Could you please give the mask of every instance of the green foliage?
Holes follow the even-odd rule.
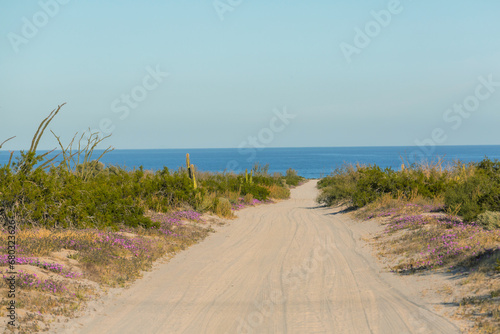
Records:
[[[215,202],[215,208],[214,212],[218,215],[222,217],[232,217],[233,215],[231,207],[231,204],[229,200],[223,197],[219,197]]]
[[[254,198],[263,201],[269,199],[271,188],[275,196],[289,196],[288,188],[282,185],[283,180],[289,180],[289,184],[293,184],[302,179],[290,169],[285,177],[278,175],[272,176],[268,174],[269,166],[256,165],[249,175],[241,175],[221,173],[196,173],[187,153],[186,160],[187,173],[183,168],[173,173],[167,168],[156,172],[144,171],[141,166],[138,170],[128,171],[116,166],[105,167],[99,160],[106,153],[113,149],[108,147],[97,159],[93,158],[94,149],[107,137],[101,138],[95,132],[85,139],[82,134],[78,141],[76,134],[67,147],[62,145],[60,138],[53,133],[59,144],[63,160],[58,165],[54,163],[56,157],[48,158],[48,153],[37,154],[36,150],[41,137],[49,124],[60,110],[63,104],[49,114],[39,126],[32,140],[31,147],[27,152],[21,151],[20,157],[0,168],[0,222],[15,221],[17,225],[57,228],[95,228],[116,230],[123,226],[150,228],[159,225],[144,215],[148,211],[164,212],[181,207],[191,207],[201,211],[210,210],[227,217],[231,215],[231,201],[238,202],[240,196],[244,196],[247,201]]]
[[[249,171],[251,172],[249,174],[247,168],[245,171],[245,183],[247,183],[252,184],[253,182],[253,170]]]
[[[244,197],[244,203],[248,205],[252,204],[253,200],[254,199],[252,194],[246,194]]]
[[[283,179],[285,180],[287,185],[292,186],[297,186],[301,183],[300,182],[304,181],[304,178],[298,175],[296,171],[290,168],[286,172],[286,174]]]
[[[85,179],[90,176],[91,177],[96,175],[103,170],[104,166],[99,160],[106,154],[114,150],[114,148],[109,147],[104,150],[97,159],[93,159],[93,154],[96,147],[104,140],[110,137],[110,135],[101,138],[98,133],[92,133],[89,128],[89,134],[85,141],[85,133],[83,133],[78,141],[76,150],[73,146],[78,133],[74,136],[67,147],[64,147],[59,137],[51,130],[52,133],[57,140],[60,147],[63,159],[60,164],[61,167]]]
[[[487,229],[491,230],[500,228],[500,212],[498,212],[486,211],[486,212],[479,214],[477,219],[477,223]]]
[[[465,176],[457,177],[446,192],[445,197],[445,205],[449,208],[456,208],[457,214],[463,216],[465,220],[470,221],[478,219],[479,215],[488,211],[500,212],[500,163],[498,160],[492,161],[486,158],[478,163],[468,165],[469,173],[465,173]],[[486,221],[490,215],[482,216],[482,221],[489,225]]]
[[[36,226],[64,228],[70,227],[79,228],[97,227],[101,229],[106,228],[115,230],[123,226],[141,226],[146,228],[156,225],[143,214],[149,210],[163,212],[188,205],[201,211],[211,210],[221,212],[226,217],[227,202],[217,199],[230,193],[264,201],[269,198],[270,194],[267,184],[286,190],[289,197],[288,190],[279,185],[280,180],[269,176],[258,176],[250,183],[244,183],[244,175],[224,174],[211,174],[200,179],[200,187],[194,189],[192,181],[185,171],[170,172],[168,168],[155,172],[145,171],[141,168],[133,171],[127,171],[116,166],[104,167],[99,161],[89,161],[70,170],[61,165],[51,168],[47,171],[43,169],[35,169],[28,173],[22,173],[17,164],[12,168],[6,165],[0,169],[0,216],[3,220],[14,219],[20,224]],[[85,169],[86,173],[81,173],[81,169]],[[35,156],[32,162],[38,161]]]
[[[444,197],[445,206],[448,212],[460,215],[467,221],[472,221],[481,216],[481,223],[490,228],[497,226],[495,215],[491,213],[485,214],[485,211],[500,212],[500,161],[485,159],[479,162],[466,165],[459,162],[454,166],[443,170],[441,166],[413,165],[400,171],[395,171],[389,168],[383,170],[376,165],[360,166],[345,166],[336,170],[329,176],[319,181],[317,186],[322,190],[317,201],[327,205],[340,205],[345,204],[355,207],[362,207],[388,194],[394,198],[401,198],[408,199],[418,196],[429,199]]]
[[[224,195],[227,191],[236,192],[243,196],[250,194],[256,199],[264,201],[272,197],[269,188],[273,186],[284,188],[289,188],[281,182],[287,178],[281,175],[274,176],[261,172],[253,175],[253,171],[249,173],[237,175],[235,174],[208,173],[203,173],[199,179],[199,186],[207,193],[215,193],[220,196]],[[292,173],[290,177],[295,180],[303,180],[301,176],[296,176]]]
[[[246,183],[241,185],[241,194],[243,195],[252,194],[254,198],[259,200],[262,201],[269,199],[270,191],[266,188],[255,183],[249,184]]]
[[[328,205],[341,205],[345,204],[355,207],[362,207],[372,202],[386,194],[390,194],[395,198],[401,197],[406,198],[419,195],[425,198],[432,198],[441,194],[446,190],[447,186],[450,182],[448,175],[448,171],[441,171],[435,168],[428,169],[421,166],[414,166],[401,171],[395,171],[390,168],[382,169],[375,165],[369,165],[367,166],[345,166],[337,169],[329,176],[319,181],[318,186],[322,191],[318,198],[318,202]]]
[[[263,166],[261,165],[257,162],[258,163],[255,163],[252,169],[254,175],[268,176],[269,175],[268,170],[269,172],[269,164],[267,164]]]
[[[192,180],[193,186],[194,189],[198,189],[197,188],[196,174],[194,164],[190,164],[190,156],[188,152],[186,155],[186,159],[187,173],[190,179]]]
[[[288,187],[284,186],[272,185],[272,186],[268,188],[270,192],[270,197],[274,199],[288,199],[290,196],[290,190]]]

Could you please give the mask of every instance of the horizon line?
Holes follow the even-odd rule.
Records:
[[[259,150],[274,149],[296,149],[319,148],[398,148],[396,147],[405,148],[417,148],[422,147],[417,145],[367,145],[363,146],[275,146],[260,148],[254,148]],[[236,150],[241,148],[235,147],[201,147],[179,148],[115,148],[111,146],[115,150],[200,150],[221,149]],[[500,146],[500,144],[455,144],[453,145],[434,145],[434,147],[473,147],[496,146]],[[0,152],[27,151],[27,149],[0,149]],[[60,147],[53,149],[40,149],[36,151],[61,151]],[[107,148],[97,148],[94,150],[104,150]],[[244,147],[244,149],[248,149],[252,147]]]

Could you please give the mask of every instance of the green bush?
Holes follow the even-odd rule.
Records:
[[[209,174],[199,181],[199,187],[195,190],[187,174],[181,171],[170,172],[168,168],[155,172],[149,172],[142,169],[127,171],[116,166],[104,168],[101,164],[90,162],[80,167],[76,166],[73,172],[63,166],[53,167],[48,170],[32,169],[25,173],[6,165],[0,169],[0,215],[4,219],[15,219],[22,224],[37,226],[67,228],[67,227],[86,228],[91,227],[117,229],[121,226],[141,226],[147,228],[156,225],[143,215],[149,210],[164,212],[187,205],[202,211],[207,210],[221,210],[227,206],[224,201],[215,201],[215,197],[242,196],[263,201],[269,199],[270,193],[267,184],[272,185],[273,189],[280,188],[289,196],[288,188],[276,185],[281,181],[270,176],[257,176],[252,184],[243,182],[243,175],[225,174]]]
[[[277,178],[269,175],[263,175],[261,174],[253,176],[253,183],[247,183],[244,175],[205,173],[199,180],[200,187],[209,193],[215,193],[220,196],[224,195],[229,191],[238,193],[243,196],[250,194],[256,199],[263,201],[268,199],[270,194],[269,190],[266,188],[276,184],[281,186],[280,181],[281,177]]]
[[[477,223],[487,229],[491,230],[500,228],[500,212],[495,212],[487,211],[478,215]]]
[[[358,170],[351,166],[344,166],[334,170],[331,175],[322,179],[318,182],[318,188],[322,190],[317,199],[318,202],[329,206],[334,205],[354,205],[354,198],[355,194],[358,190],[358,182],[361,176]]]
[[[480,214],[489,211],[500,211],[500,162],[486,159],[478,163],[472,164],[468,167],[473,171],[468,176],[457,177],[446,192],[445,197],[445,204],[449,211],[454,211],[468,221],[476,220]]]
[[[248,205],[253,203],[253,198],[254,200],[252,193],[251,195],[250,193],[245,195],[243,200],[244,202],[244,203]]]
[[[287,187],[273,185],[268,188],[270,192],[270,197],[274,199],[288,199],[290,196],[290,189]]]
[[[242,184],[240,190],[241,188],[241,194],[244,195],[251,194],[256,199],[263,201],[268,199],[270,194],[270,191],[266,188],[257,184],[253,183],[254,184]]]
[[[298,186],[304,179],[304,178],[298,175],[296,171],[290,168],[290,169],[287,170],[285,175],[283,178],[286,182],[287,185],[292,186]]]
[[[318,182],[318,187],[321,191],[317,202],[329,205],[340,205],[345,204],[355,207],[362,207],[387,194],[395,198],[411,199],[417,195],[429,199],[444,197],[444,203],[448,212],[460,215],[467,221],[477,220],[479,216],[487,211],[500,212],[500,164],[498,160],[492,161],[486,158],[479,162],[465,165],[459,162],[455,166],[445,169],[440,166],[414,165],[399,171],[395,171],[391,169],[382,169],[376,165],[360,166],[345,166],[336,170],[329,176],[324,178]],[[482,215],[483,221],[493,218]],[[485,223],[489,227],[493,223]]]
[[[322,190],[318,198],[318,202],[328,205],[348,205],[354,207],[362,207],[374,201],[384,195],[389,194],[395,198],[400,197],[409,198],[418,194],[425,198],[432,198],[442,194],[450,183],[449,172],[445,171],[440,171],[435,168],[425,168],[422,166],[416,166],[400,171],[395,171],[390,168],[382,169],[375,165],[369,165],[365,166],[344,166],[335,170],[331,175],[319,181],[317,186]]]
[[[219,197],[216,202],[214,211],[218,216],[225,217],[231,217],[233,216],[231,204],[229,200],[225,198],[221,197]]]
[[[119,229],[122,225],[149,228],[158,225],[144,215],[149,210],[163,212],[182,207],[193,207],[200,211],[211,210],[226,216],[231,216],[231,200],[236,203],[241,194],[248,200],[253,197],[262,201],[268,199],[270,194],[268,187],[274,186],[289,190],[281,185],[282,180],[288,178],[291,184],[300,178],[291,169],[285,177],[278,175],[272,176],[268,174],[269,166],[255,165],[253,182],[248,182],[243,175],[220,173],[197,173],[198,187],[194,188],[193,183],[184,169],[172,172],[167,168],[156,172],[144,171],[142,167],[131,172],[117,166],[106,167],[98,160],[113,148],[108,148],[96,159],[92,158],[94,148],[106,138],[100,138],[97,133],[92,133],[85,144],[84,136],[75,142],[76,135],[67,147],[63,146],[59,138],[54,134],[60,146],[62,161],[57,164],[55,157],[49,158],[46,152],[40,155],[36,153],[38,144],[46,128],[64,104],[55,109],[41,123],[32,140],[31,147],[27,152],[21,151],[20,157],[0,168],[0,222],[15,221],[20,225],[29,225],[43,227],[65,228],[69,227],[80,228]],[[0,143],[0,147],[10,140],[11,138]]]

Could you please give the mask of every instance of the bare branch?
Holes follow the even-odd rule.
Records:
[[[16,137],[17,136],[12,136],[14,137],[11,137],[7,139],[3,142],[0,144],[0,150],[4,144],[9,141]]]

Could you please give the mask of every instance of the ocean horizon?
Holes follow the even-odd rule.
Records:
[[[375,164],[383,168],[401,169],[402,157],[407,162],[436,161],[441,158],[445,164],[456,161],[469,162],[477,162],[487,157],[492,160],[500,158],[500,145],[462,145],[458,146],[437,146],[432,149],[425,150],[415,146],[376,146],[354,147],[288,147],[255,149],[257,148],[218,148],[164,149],[117,149],[104,155],[101,160],[106,166],[113,165],[122,167],[129,170],[136,169],[141,166],[146,170],[160,170],[166,167],[172,170],[185,166],[185,154],[190,153],[191,161],[199,171],[220,172],[228,171],[241,172],[246,169],[250,169],[257,163],[261,165],[269,164],[269,173],[285,173],[287,169],[292,168],[300,175],[307,178],[320,178],[330,174],[334,169],[340,167],[344,164]],[[7,163],[9,156],[9,150],[0,150],[0,165]],[[93,157],[98,157],[104,150],[95,150]],[[61,153],[55,150],[52,154]],[[16,150],[15,157],[20,154]]]

